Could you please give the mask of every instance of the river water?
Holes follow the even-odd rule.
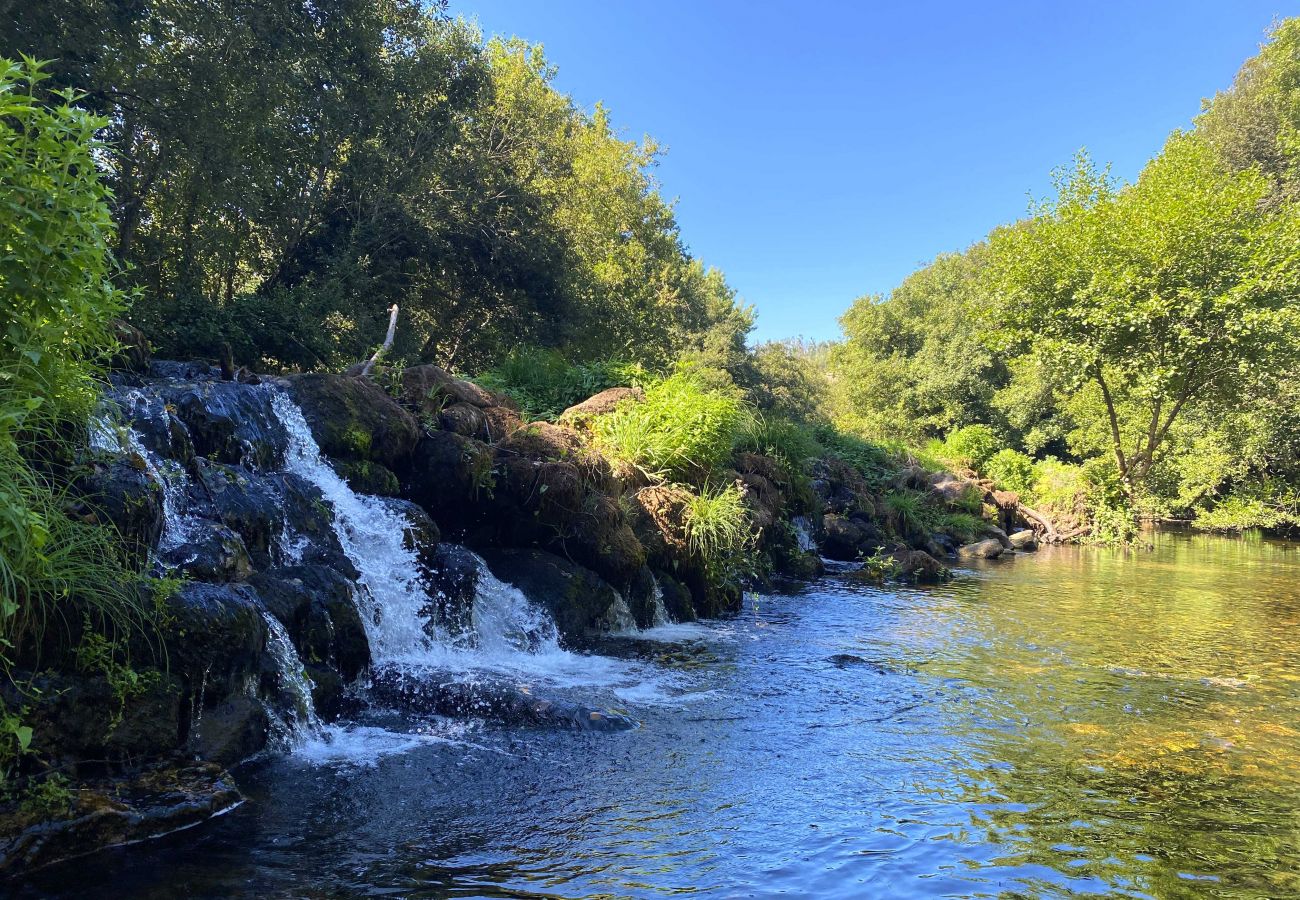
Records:
[[[880,587],[841,572],[787,594],[752,597],[741,616],[722,622],[664,628],[612,642],[604,656],[517,673],[537,691],[628,712],[642,725],[616,734],[513,727],[375,710],[323,741],[247,764],[237,774],[249,802],[200,828],[57,867],[18,887],[18,896],[191,897],[654,897],[667,895],[869,897],[1300,897],[1300,558],[1294,545],[1165,533],[1149,553],[1059,547],[959,571],[953,583],[935,588]]]

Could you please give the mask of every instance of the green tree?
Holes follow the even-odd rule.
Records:
[[[996,302],[988,319],[1002,347],[1026,347],[1076,373],[1073,389],[1095,388],[1111,453],[1126,493],[1131,497],[1152,468],[1179,415],[1198,403],[1231,403],[1244,389],[1294,361],[1295,311],[1291,302],[1300,276],[1296,217],[1290,210],[1272,211],[1262,202],[1270,190],[1266,178],[1254,171],[1231,173],[1206,144],[1192,135],[1176,133],[1131,187],[1119,188],[1082,153],[1071,171],[1058,173],[1056,198],[1042,205],[1030,221],[994,232],[987,278]]]

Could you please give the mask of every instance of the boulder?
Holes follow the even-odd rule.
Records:
[[[162,487],[144,467],[138,458],[94,459],[78,467],[73,474],[72,494],[80,499],[71,506],[70,513],[83,521],[114,526],[121,535],[128,551],[135,560],[143,562],[157,545],[163,528]]]
[[[285,529],[277,540],[276,560],[278,564],[319,564],[329,566],[353,581],[360,575],[344,552],[334,527],[334,511],[320,490],[301,476],[289,472],[267,477],[275,486],[281,500]]]
[[[670,618],[676,622],[685,622],[694,621],[697,617],[689,588],[676,578],[662,571],[654,571],[653,574],[658,586],[663,604]]]
[[[410,457],[402,478],[403,495],[419,504],[444,528],[464,529],[477,522],[481,516],[480,504],[486,501],[494,485],[492,450],[483,443],[452,432],[438,431],[423,434]]]
[[[369,379],[326,374],[308,374],[289,377],[288,381],[291,394],[300,407],[321,451],[332,459],[373,462],[399,472],[406,464],[419,438],[420,430],[416,419]]]
[[[496,578],[519,589],[529,600],[547,610],[553,619],[562,638],[571,645],[582,646],[617,625],[618,611],[625,606],[618,592],[592,571],[553,554],[538,550],[518,549],[484,549],[481,555]]]
[[[358,493],[394,497],[400,495],[400,481],[394,472],[382,464],[369,460],[343,460],[333,462],[334,469],[347,483],[352,490]]]
[[[613,387],[602,391],[583,401],[564,410],[559,419],[563,423],[575,426],[583,426],[593,419],[611,412],[621,403],[644,400],[644,392],[638,387]]]
[[[282,459],[288,436],[272,406],[272,395],[266,388],[232,382],[198,382],[171,386],[162,392],[162,397],[183,424],[190,437],[195,454],[220,462],[262,470],[272,468]]]
[[[480,574],[480,563],[472,552],[456,544],[439,544],[435,549],[430,567],[429,586],[432,604],[431,617],[453,635],[467,632],[472,626],[472,612]]]
[[[255,590],[246,585],[186,582],[166,599],[164,636],[169,670],[183,680],[187,699],[192,707],[213,706],[232,694],[241,693],[251,677],[259,671],[266,638],[266,627]]]
[[[407,368],[402,371],[399,379],[401,400],[410,408],[423,415],[436,416],[447,406],[457,403],[463,403],[482,408],[513,404],[505,398],[495,395],[471,382],[456,378],[436,365],[427,364]]]
[[[199,581],[221,583],[246,581],[253,571],[252,561],[240,535],[225,525],[207,520],[195,520],[191,524],[189,540],[161,554],[164,564],[181,576]]]
[[[956,554],[961,558],[995,559],[1004,553],[1004,547],[997,539],[986,539],[959,547]]]
[[[256,698],[241,694],[228,697],[222,702],[204,710],[189,736],[189,748],[198,758],[228,767],[245,759],[265,748],[269,733],[270,720],[264,704]]]
[[[1025,529],[1014,533],[1009,536],[1009,540],[1013,548],[1018,551],[1034,551],[1038,549],[1038,540],[1035,532],[1029,529]]]
[[[487,437],[486,419],[483,409],[469,403],[457,402],[444,407],[439,415],[439,424],[443,429],[468,437],[483,438]]]
[[[191,513],[220,522],[238,534],[253,563],[260,567],[268,566],[274,544],[284,529],[285,520],[278,479],[259,476],[242,466],[219,463],[200,458],[195,460],[194,477],[190,482],[189,501]]]
[[[138,373],[143,373],[148,370],[151,356],[149,341],[141,330],[120,319],[114,319],[110,324],[112,335],[117,344],[109,363],[110,368]]]
[[[250,580],[265,608],[281,622],[304,663],[333,666],[344,681],[353,681],[370,663],[370,651],[364,626],[354,601],[354,586],[350,580],[327,566],[301,565],[278,568],[254,575]]]
[[[919,583],[937,583],[951,578],[951,572],[930,554],[921,550],[898,551],[894,555],[897,577],[901,580]]]
[[[868,555],[875,550],[875,546],[880,534],[865,521],[855,518],[851,519],[838,514],[829,514],[824,517],[821,551],[826,558],[843,561],[856,561],[864,555]]]

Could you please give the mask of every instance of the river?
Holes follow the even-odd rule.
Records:
[[[243,807],[195,829],[50,869],[15,887],[19,897],[655,897],[664,895],[870,897],[1300,897],[1300,557],[1290,544],[1162,533],[1149,553],[1062,547],[960,570],[952,583],[935,588],[875,586],[841,572],[787,594],[757,596],[731,621],[666,627],[611,643],[606,656],[538,667],[529,677],[535,690],[625,711],[642,723],[637,730],[612,733],[509,727],[372,710],[332,741],[249,763],[236,773],[248,799]]]

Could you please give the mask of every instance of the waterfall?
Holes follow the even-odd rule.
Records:
[[[405,546],[404,535],[408,522],[379,498],[355,493],[324,459],[299,407],[284,392],[276,391],[271,405],[288,433],[285,469],[304,478],[317,487],[334,510],[334,528],[343,550],[360,573],[357,601],[366,628],[373,659],[378,663],[423,662],[434,647],[421,611],[429,602],[414,552]]]
[[[267,627],[267,650],[275,665],[280,704],[287,710],[287,715],[272,715],[273,736],[285,749],[302,745],[306,740],[322,735],[323,726],[315,710],[310,684],[305,676],[303,663],[284,627],[276,617],[263,610],[262,615]]]
[[[186,494],[187,476],[182,466],[174,460],[165,460],[145,446],[141,434],[133,425],[123,426],[114,425],[108,415],[102,413],[92,417],[90,424],[90,447],[104,452],[133,455],[139,458],[149,476],[160,485],[163,522],[158,549],[160,554],[178,547],[191,539],[191,526],[184,513],[187,505]],[[143,400],[143,396],[133,390],[127,399],[134,401]]]
[[[811,529],[809,520],[803,516],[799,516],[792,519],[791,523],[795,531],[800,552],[813,552],[818,549],[816,543],[811,534]]]
[[[431,624],[427,614],[429,597],[415,553],[404,544],[408,522],[380,498],[355,493],[324,459],[299,407],[284,393],[277,390],[271,403],[287,432],[286,469],[317,486],[334,510],[334,529],[345,553],[360,574],[357,601],[376,666],[404,668],[431,666],[459,670],[488,668],[505,670],[571,668],[579,659],[561,648],[555,623],[518,590],[494,577],[480,558],[475,557],[480,575],[471,613],[473,627],[468,634],[454,638]]]
[[[665,606],[663,589],[658,580],[654,579],[654,586],[652,596],[652,616],[651,627],[656,628],[672,624],[672,620]]]

